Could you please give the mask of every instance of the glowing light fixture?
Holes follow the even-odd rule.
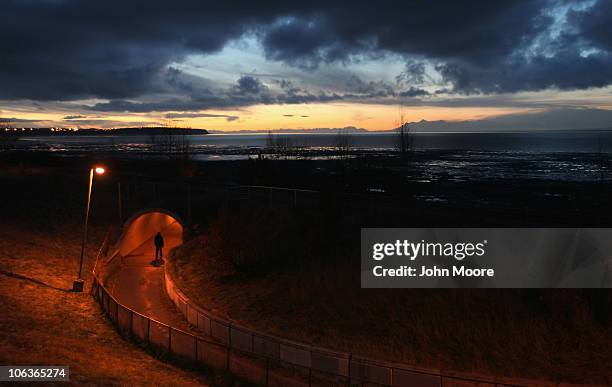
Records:
[[[95,170],[96,174],[100,174],[100,175],[105,173],[105,168],[98,166],[99,167],[95,167]]]

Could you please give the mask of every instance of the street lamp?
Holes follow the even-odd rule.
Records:
[[[87,235],[89,214],[93,179],[94,173],[101,175],[105,173],[105,169],[100,166],[95,166],[90,168],[89,178],[89,182],[87,198],[87,204],[86,208],[84,226],[80,259],[80,263],[79,268],[78,277],[73,283],[73,292],[83,292],[84,282],[81,276],[82,272],[83,260],[84,253]]]

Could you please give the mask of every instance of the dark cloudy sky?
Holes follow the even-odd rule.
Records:
[[[578,111],[586,128],[590,111],[601,120],[601,110],[612,109],[612,0],[383,1],[171,1],[1,0],[0,5],[0,107],[4,121],[11,119],[20,126],[45,126],[101,127],[163,123],[215,129],[251,129],[355,126],[373,129],[390,129],[398,119],[398,106],[403,105],[406,120],[464,120],[511,114],[532,117],[539,112],[564,117]]]

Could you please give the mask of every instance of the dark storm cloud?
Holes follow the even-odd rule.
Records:
[[[498,93],[551,88],[576,89],[604,86],[612,83],[611,1],[600,0],[591,8],[569,11],[568,18],[569,28],[557,37],[545,37],[554,19],[549,15],[558,3],[575,3],[580,0],[509,0],[501,2],[478,0],[459,2],[454,0],[422,1],[310,1],[299,2],[247,1],[219,2],[189,0],[165,1],[37,1],[5,0],[0,3],[0,49],[0,99],[65,100],[104,98],[111,102],[95,105],[94,110],[121,111],[196,110],[211,107],[230,107],[254,104],[323,102],[341,99],[392,96],[424,96],[425,90],[420,85],[428,81],[423,63],[429,63],[436,68],[451,93]],[[171,65],[184,60],[187,55],[213,53],[246,34],[253,34],[260,40],[267,58],[312,70],[324,62],[346,62],[363,58],[382,58],[390,54],[404,58],[409,65],[399,80],[404,86],[396,91],[383,85],[366,83],[346,93],[305,91],[290,84],[280,85],[284,92],[277,95],[255,77],[243,75],[231,89],[220,94],[195,83]],[[529,52],[530,44],[536,39],[551,48],[552,52]],[[134,101],[151,95],[164,96],[161,102]],[[586,55],[584,49],[597,49]]]
[[[423,1],[413,1],[409,2],[356,0],[340,2],[326,2],[315,4],[305,11],[280,20],[262,32],[263,42],[267,55],[271,58],[311,67],[315,66],[321,61],[344,60],[355,54],[378,55],[378,50],[408,54],[416,54],[439,59],[457,58],[479,63],[489,63],[492,59],[509,54],[527,37],[539,31],[541,10],[548,2],[544,0],[512,0],[501,2],[478,0],[463,2],[448,0],[431,2]]]
[[[457,60],[448,60],[435,66],[444,80],[454,87],[450,91],[464,94],[479,93],[508,93],[556,88],[563,90],[585,89],[612,85],[612,2],[608,0],[597,0],[593,7],[569,10],[567,20],[561,32],[556,37],[545,33],[538,35],[540,45],[544,47],[544,52],[529,52],[533,48],[528,46],[529,40],[525,39],[515,52],[505,56],[493,57],[489,66],[464,58]],[[536,19],[538,25],[546,25],[552,20],[543,16]],[[578,1],[561,1],[566,4],[579,4],[584,2]]]
[[[132,98],[150,93],[161,92],[174,82],[172,72],[167,73],[167,64],[180,61],[189,53],[210,53],[221,49],[230,39],[238,37],[254,26],[272,21],[282,9],[282,5],[274,6],[246,1],[241,2],[169,1],[61,1],[53,2],[9,0],[0,2],[0,29],[2,56],[0,63],[0,99],[66,100],[93,97],[114,99]]]
[[[241,76],[235,84],[227,89],[214,92],[206,90],[191,94],[188,99],[171,98],[156,102],[135,102],[121,99],[117,99],[102,103],[98,103],[93,106],[84,106],[83,108],[90,110],[108,112],[142,112],[165,111],[194,111],[218,108],[231,108],[262,104],[266,105],[275,104],[294,104],[324,102],[353,98],[365,98],[361,95],[326,93],[322,92],[316,94],[302,89],[296,88],[280,93],[272,93],[268,86],[264,85],[259,79],[251,76]]]
[[[354,93],[362,95],[366,95],[372,97],[377,97],[392,96],[396,95],[395,91],[393,86],[383,81],[365,81],[355,75],[352,75],[346,84],[347,89]]]
[[[412,87],[411,87],[407,90],[403,91],[399,93],[400,96],[407,97],[415,97],[429,95],[429,94],[426,90],[418,88]]]
[[[405,70],[396,76],[396,84],[412,84],[421,85],[425,83],[428,78],[425,67],[425,63],[421,62],[412,61],[408,61],[405,66]]]
[[[612,2],[608,0],[599,0],[592,8],[584,12],[574,11],[570,13],[569,17],[573,22],[573,24],[579,26],[581,32],[580,36],[589,42],[595,47],[609,52],[612,48]]]
[[[240,116],[230,115],[219,114],[199,113],[169,113],[164,116],[169,119],[182,118],[224,118],[229,122],[238,120]]]
[[[454,91],[467,94],[474,93],[502,93],[538,90],[554,87],[563,90],[585,89],[595,87],[603,87],[612,83],[612,55],[605,52],[597,53],[584,57],[577,50],[560,53],[553,57],[540,56],[532,59],[527,63],[512,61],[503,63],[498,67],[494,69],[447,64],[439,67],[444,78],[454,86]]]
[[[263,85],[261,81],[257,78],[250,76],[243,76],[238,79],[238,83],[234,89],[237,94],[259,94],[267,91],[269,89]]]
[[[40,120],[31,119],[13,118],[1,118],[0,116],[0,123],[34,123],[42,121]]]

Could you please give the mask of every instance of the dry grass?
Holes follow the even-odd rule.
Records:
[[[100,385],[200,385],[210,383],[202,375],[174,367],[154,358],[135,345],[125,341],[118,335],[91,296],[86,292],[81,294],[68,292],[78,269],[79,239],[79,229],[67,226],[56,230],[37,231],[18,225],[2,224],[0,228],[0,326],[0,364],[31,365],[69,365],[72,383]],[[89,276],[96,245],[101,241],[101,234],[94,229],[84,269],[87,287],[91,284]]]
[[[589,309],[581,299],[581,290],[553,290],[541,292],[542,300],[531,306],[525,302],[525,293],[517,290],[455,290],[361,289],[353,265],[333,263],[316,265],[316,269],[285,270],[257,276],[238,273],[225,257],[220,255],[203,236],[180,248],[170,266],[182,288],[198,303],[220,315],[255,329],[292,339],[365,356],[403,362],[424,367],[580,383],[612,384],[612,328],[593,322]]]

